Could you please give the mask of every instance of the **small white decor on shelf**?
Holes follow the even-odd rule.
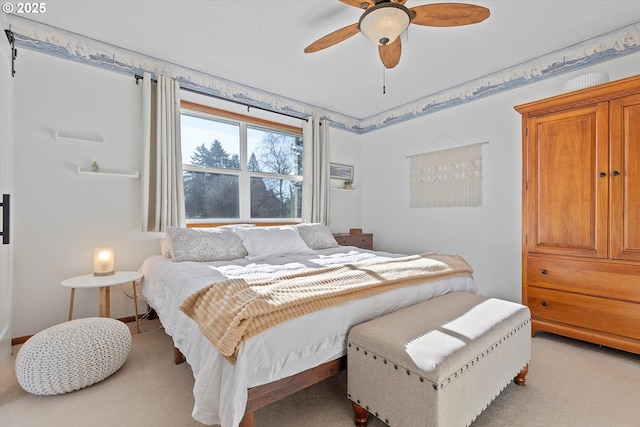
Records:
[[[569,92],[605,83],[609,82],[609,77],[608,73],[600,72],[595,72],[578,76],[566,82],[563,86],[563,92]]]
[[[16,355],[15,370],[18,382],[25,391],[37,395],[57,395],[81,389],[104,380],[121,368],[128,356],[131,348],[131,333],[125,323],[114,319],[93,317],[73,320],[56,325],[37,333],[27,340]]]

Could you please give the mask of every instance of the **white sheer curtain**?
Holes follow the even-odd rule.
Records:
[[[164,231],[169,226],[185,226],[185,216],[180,135],[180,88],[177,81],[164,77],[159,77],[156,85],[152,85],[150,73],[143,73],[143,103],[144,143],[142,177],[142,231]]]
[[[330,188],[329,169],[329,125],[327,120],[312,116],[303,127],[304,148],[303,179],[303,195],[302,218],[304,222],[318,222],[329,225],[329,192]]]

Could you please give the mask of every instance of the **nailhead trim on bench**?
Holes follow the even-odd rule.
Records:
[[[521,329],[530,323],[530,319],[528,319],[514,328],[487,349],[468,362],[462,367],[438,384],[429,381],[431,384],[433,389],[437,391],[445,388],[445,386],[450,384],[471,367],[475,366],[479,362],[492,351],[494,350]],[[411,376],[412,372],[423,384],[425,378],[421,376],[419,372],[414,372],[411,370],[405,368],[407,376]],[[371,353],[376,361],[378,356],[383,359],[383,363],[387,365],[387,360],[382,355]],[[370,350],[363,350],[362,352],[366,357],[370,352]],[[360,346],[355,346],[356,351],[360,352]],[[394,363],[394,369],[398,371],[398,365]],[[352,347],[352,343],[348,343],[348,347]]]

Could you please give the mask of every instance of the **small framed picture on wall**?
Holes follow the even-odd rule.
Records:
[[[354,166],[334,163],[330,163],[330,178],[337,179],[353,181],[354,170]]]

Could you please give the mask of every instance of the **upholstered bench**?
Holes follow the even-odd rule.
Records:
[[[24,343],[16,355],[15,370],[18,382],[25,391],[38,395],[57,395],[81,389],[103,380],[117,371],[124,363],[128,357],[132,342],[130,330],[123,322],[109,318],[84,318],[69,321],[48,328],[35,334]]]
[[[467,426],[487,407],[514,378],[517,384],[524,385],[530,354],[531,336],[530,313],[527,307],[519,304],[463,292],[454,292],[400,310],[353,327],[348,336],[347,357],[347,393],[353,404],[356,426],[366,426],[369,412],[392,427],[444,427]]]

